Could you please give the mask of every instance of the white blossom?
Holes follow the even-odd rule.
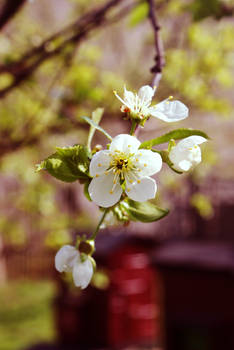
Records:
[[[113,139],[108,150],[103,150],[96,153],[93,157],[90,164],[90,174],[93,178],[88,189],[91,199],[97,204],[102,207],[111,207],[119,201],[124,189],[128,197],[136,201],[142,202],[155,197],[157,188],[155,180],[149,177],[152,175],[160,171],[162,164],[162,160],[160,155],[149,150],[139,149],[140,141],[133,136],[126,134],[120,134]]]
[[[60,272],[72,272],[74,284],[82,289],[86,288],[90,282],[93,274],[93,265],[88,255],[84,261],[82,261],[81,256],[78,250],[74,247],[70,245],[65,245],[58,251],[55,257],[55,268]]]
[[[129,113],[138,118],[144,120],[148,117],[152,116],[162,120],[166,122],[174,122],[182,120],[188,117],[188,108],[181,102],[177,100],[171,101],[172,97],[171,96],[163,101],[155,105],[151,106],[152,99],[155,93],[156,88],[152,88],[147,85],[146,86],[142,86],[136,94],[132,92],[127,90],[124,85],[124,95],[123,99],[114,91],[116,96],[123,104],[120,111]]]
[[[198,145],[203,143],[207,141],[204,137],[198,136],[190,136],[180,141],[177,145],[172,148],[169,154],[169,158],[173,164],[173,168],[176,170],[184,172],[188,171],[193,168],[198,164],[201,162],[201,150],[199,146]]]

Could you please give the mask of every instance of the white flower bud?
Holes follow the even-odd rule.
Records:
[[[179,171],[186,172],[193,168],[201,162],[201,150],[199,146],[198,145],[207,141],[204,137],[198,136],[190,136],[180,141],[177,145],[172,148],[169,154],[169,158],[172,163],[173,163],[173,167],[174,169]]]

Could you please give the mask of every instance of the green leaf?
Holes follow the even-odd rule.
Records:
[[[53,154],[38,165],[37,166],[37,171],[44,170],[48,171],[51,175],[60,180],[66,182],[73,182],[77,180],[81,182],[85,182],[90,179],[89,174],[90,154],[86,146],[80,145],[76,145],[72,147],[60,148],[56,148],[56,153]]]
[[[104,110],[103,108],[98,108],[92,112],[92,121],[97,125],[99,124],[103,114]],[[92,125],[91,124],[88,138],[87,146],[90,150],[91,146],[92,139],[93,137],[96,129],[97,128]]]
[[[142,2],[144,3],[141,3],[132,10],[131,13],[129,20],[129,24],[132,28],[133,27],[137,25],[143,21],[147,16],[149,11],[149,6],[147,2]]]
[[[187,138],[187,137],[195,135],[201,136],[207,139],[209,139],[208,135],[205,133],[199,130],[190,129],[184,128],[180,128],[182,129],[176,129],[169,132],[163,135],[153,139],[144,142],[140,145],[140,149],[141,148],[151,149],[153,146],[161,144],[168,142],[172,139],[176,140],[181,139]]]
[[[102,128],[98,125],[92,120],[89,118],[85,116],[82,116],[81,119],[83,119],[85,121],[95,129],[96,129],[103,133],[108,139],[112,141],[112,137]]]
[[[126,210],[129,215],[129,218],[134,221],[140,221],[145,223],[149,222],[153,222],[161,219],[169,213],[169,210],[160,208],[150,202],[138,202],[128,199],[124,205],[124,206]]]

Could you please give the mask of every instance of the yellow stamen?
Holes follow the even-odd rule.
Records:
[[[133,182],[133,180],[128,181],[132,184]]]
[[[130,192],[130,188],[127,188],[127,191]]]
[[[96,177],[99,177],[99,174],[96,174]]]
[[[113,194],[113,191],[112,190],[108,193]]]
[[[137,183],[140,184],[141,182],[141,180],[137,180]]]
[[[147,167],[147,164],[145,162],[144,167]]]
[[[100,163],[98,163],[98,167],[101,167],[103,165]]]
[[[136,162],[140,161],[138,160],[140,159],[136,158]]]
[[[128,145],[129,149],[131,146],[132,145]]]
[[[105,175],[108,175],[108,171],[105,171]]]

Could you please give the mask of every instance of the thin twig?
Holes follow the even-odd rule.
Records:
[[[154,2],[154,0],[147,0],[147,1],[149,5],[149,11],[148,16],[152,26],[154,34],[155,44],[156,53],[155,60],[155,64],[151,69],[151,73],[155,73],[151,86],[154,87],[158,87],[160,81],[162,76],[162,71],[165,64],[164,49],[162,40],[160,34],[160,27],[157,20]],[[138,124],[135,130],[135,136],[138,136],[140,131],[140,125]]]
[[[152,84],[152,86],[158,86],[162,75],[162,71],[165,64],[164,49],[160,34],[160,28],[155,11],[154,1],[152,0],[147,0],[149,5],[149,13],[148,15],[154,32],[155,46],[156,52],[155,61],[155,65],[151,68],[151,72],[156,74],[155,75]]]

